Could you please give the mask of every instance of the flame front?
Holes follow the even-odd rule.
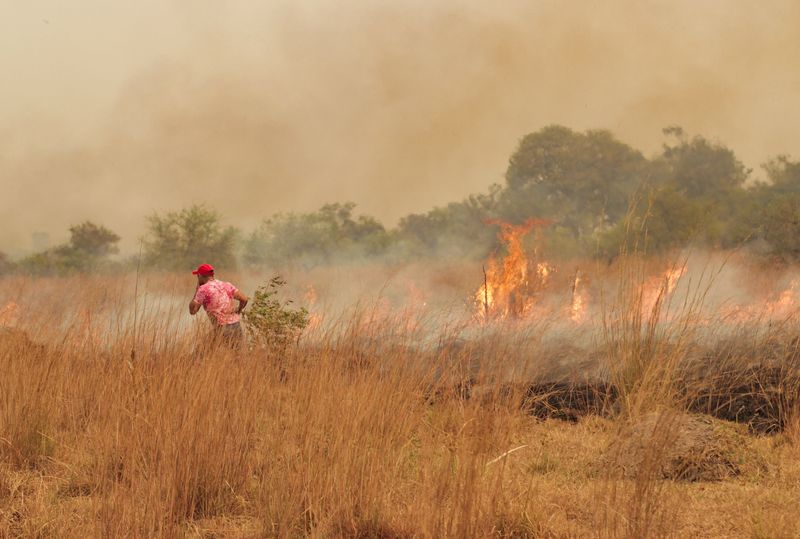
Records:
[[[317,303],[318,297],[317,292],[313,285],[308,285],[308,286],[304,295],[304,302],[309,312],[308,327],[312,330],[317,328],[320,326],[322,318],[317,309]]]
[[[790,282],[789,288],[788,288],[782,292],[777,300],[768,304],[768,311],[772,317],[783,317],[790,316],[796,310],[797,306],[795,301],[798,284],[797,278]]]
[[[523,243],[525,236],[543,222],[536,220],[530,220],[520,226],[501,222],[499,236],[505,247],[505,257],[490,257],[484,270],[484,282],[474,294],[475,313],[474,319],[482,323],[492,320],[515,319],[552,319],[555,315],[580,326],[591,322],[590,305],[592,298],[587,281],[593,280],[592,276],[579,269],[575,271],[567,295],[554,294],[545,302],[545,292],[563,280],[550,283],[556,269],[546,261],[536,260],[536,250],[526,253]],[[787,320],[800,315],[800,276],[790,281],[789,286],[781,291],[745,304],[715,305],[715,313],[728,323],[741,323],[756,324],[766,321]],[[630,289],[635,296],[627,298],[635,301],[639,306],[642,321],[671,320],[687,305],[676,305],[677,311],[671,307],[671,300],[687,270],[686,264],[672,267],[645,279]],[[554,308],[553,300],[559,296],[565,302]],[[687,294],[694,293],[690,282],[687,286]],[[701,308],[706,311],[710,306],[706,305]],[[697,320],[706,320],[702,315]]]
[[[491,318],[524,317],[535,304],[537,294],[545,287],[553,268],[545,262],[534,264],[532,272],[529,258],[525,251],[523,244],[524,237],[535,227],[545,225],[546,221],[530,219],[521,225],[513,225],[508,223],[493,221],[489,222],[500,226],[499,238],[506,248],[506,254],[500,262],[493,256],[489,261],[484,273],[484,282],[474,296],[478,306],[479,318],[485,321]]]
[[[667,270],[660,275],[649,279],[643,284],[641,292],[641,310],[643,318],[649,318],[653,315],[655,310],[661,306],[662,302],[668,298],[674,291],[679,281],[683,276],[686,270],[685,266],[673,267]]]
[[[583,323],[586,319],[588,308],[588,293],[583,284],[580,271],[576,271],[573,281],[572,292],[572,299],[570,309],[570,319],[577,324]]]
[[[789,318],[797,314],[798,308],[797,295],[800,284],[800,279],[795,278],[791,281],[788,287],[779,294],[777,298],[749,305],[739,305],[729,306],[723,309],[723,318],[735,323],[746,323],[761,320],[777,320]]]

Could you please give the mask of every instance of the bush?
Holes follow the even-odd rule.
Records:
[[[258,287],[247,310],[243,315],[244,326],[254,346],[267,347],[284,347],[298,339],[303,330],[309,324],[309,312],[304,308],[292,309],[290,300],[283,302],[277,299],[278,291],[285,285],[285,281],[279,276],[275,276],[265,285]]]

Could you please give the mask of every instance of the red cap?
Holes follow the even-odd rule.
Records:
[[[192,272],[193,275],[212,275],[214,272],[214,267],[209,264],[201,264],[197,269]]]

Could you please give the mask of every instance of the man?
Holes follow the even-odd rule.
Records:
[[[213,266],[209,264],[201,264],[193,273],[197,278],[198,283],[195,295],[189,306],[190,315],[194,315],[203,307],[214,325],[218,336],[225,344],[234,349],[239,349],[242,339],[242,331],[240,325],[241,313],[248,302],[248,297],[243,294],[231,283],[215,279]],[[238,300],[238,307],[234,307],[234,300]]]

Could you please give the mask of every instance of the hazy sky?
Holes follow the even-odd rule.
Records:
[[[221,211],[229,222],[248,228],[275,211],[311,211],[326,202],[351,200],[392,226],[401,215],[459,199],[501,180],[507,161],[520,136],[554,122],[578,129],[609,128],[623,140],[650,155],[660,148],[662,127],[673,123],[731,146],[750,168],[781,152],[800,158],[800,3],[796,1],[502,1],[411,0],[388,2],[365,0],[218,1],[0,0],[0,211],[0,250],[29,249],[32,231],[44,231],[60,242],[70,225],[91,218],[124,235],[130,250],[148,214],[205,201]]]

